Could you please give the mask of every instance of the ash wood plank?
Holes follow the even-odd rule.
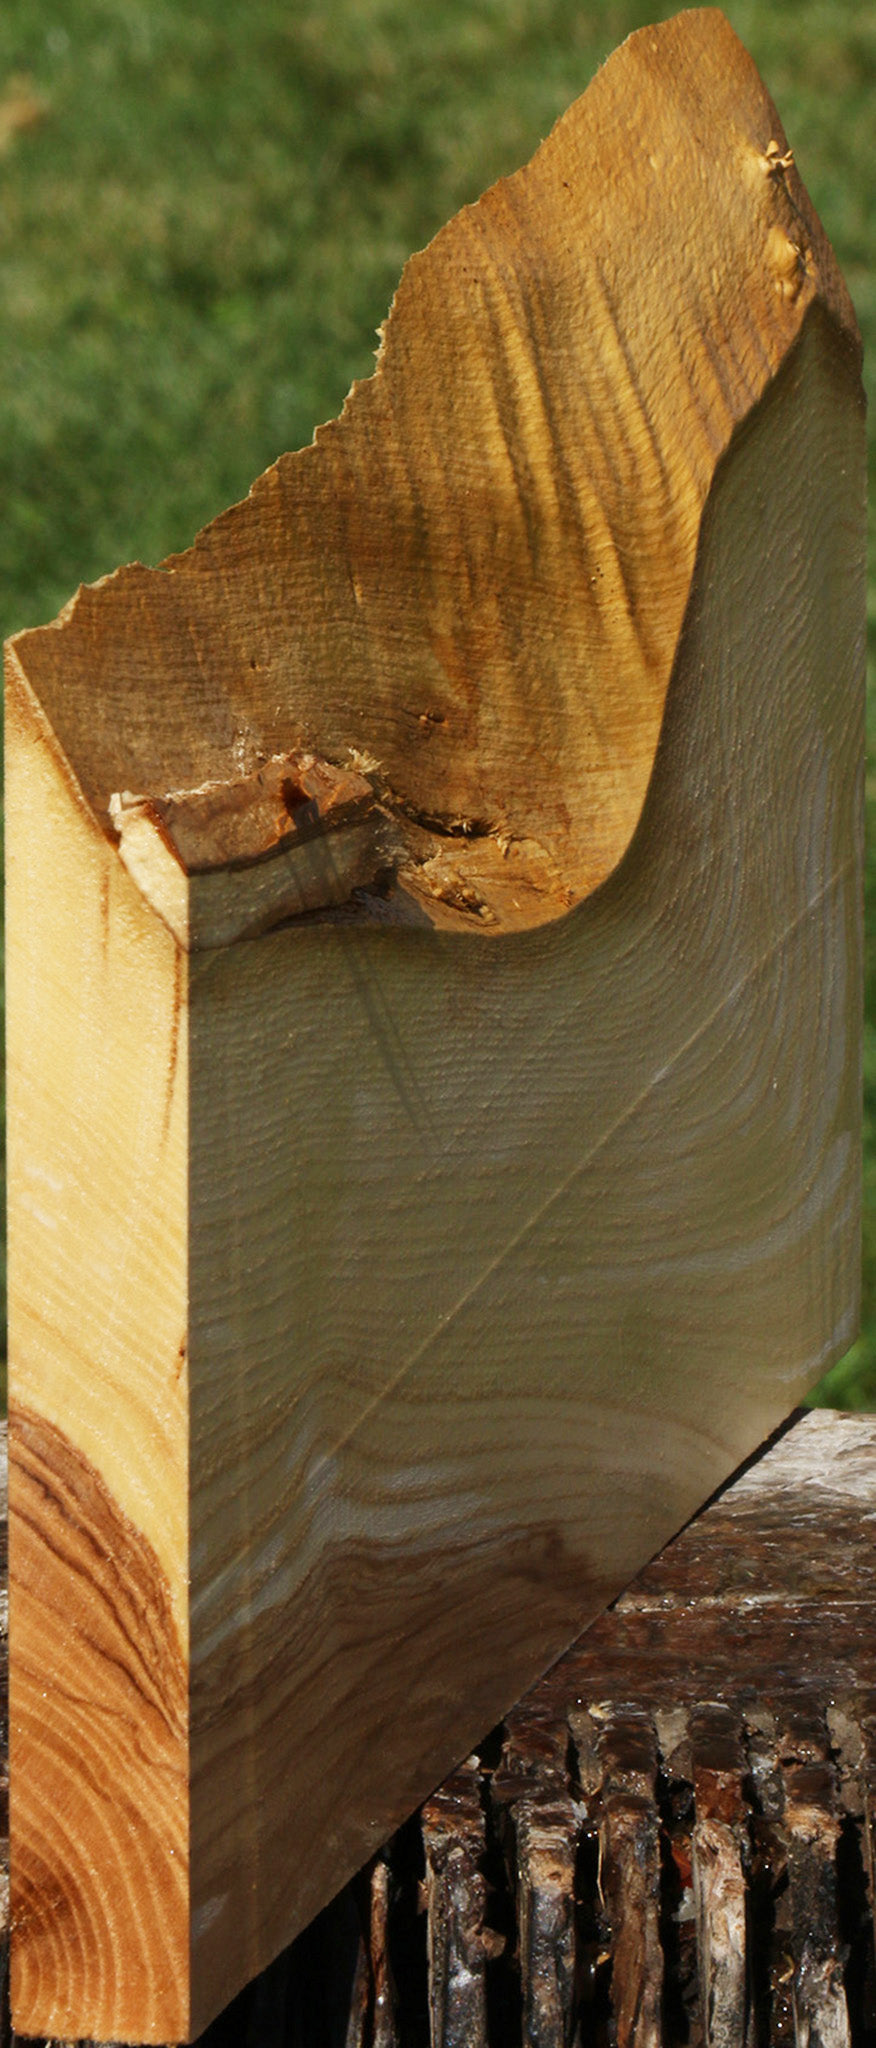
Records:
[[[778,650],[745,706],[730,691],[763,567],[763,533],[746,525],[744,566],[737,558],[742,508],[785,461],[787,436],[814,474],[839,468],[830,343],[817,324],[728,470],[727,529],[715,518],[701,563],[703,615],[692,611],[676,697],[636,844],[620,873],[576,915],[478,963],[439,934],[406,951],[395,934],[321,926],[306,951],[293,931],[190,960],[195,1056],[191,1357],[204,1360],[194,1429],[202,1462],[191,1478],[198,1635],[192,1646],[194,1823],[200,1871],[197,1906],[234,1898],[241,1857],[222,1805],[234,1755],[260,1720],[250,1812],[268,1816],[270,1867],[289,1825],[270,1788],[297,1783],[295,1758],[321,1745],[327,1762],[299,1786],[311,1839],[332,1841],[331,1786],[343,1767],[345,1703],[357,1689],[356,1660],[381,1673],[375,1727],[347,1808],[351,1860],[404,1815],[436,1772],[495,1722],[512,1696],[783,1409],[794,1358],[800,1387],[851,1330],[857,1290],[853,983],[852,868],[822,900],[783,826],[785,733],[797,728],[807,696]],[[846,694],[820,607],[804,662]],[[290,1931],[285,1902],[263,1900],[248,1963]],[[629,1372],[623,1332],[647,1299],[650,1373]],[[747,867],[726,821],[748,818],[758,773],[757,860]],[[406,1772],[396,1743],[390,1797],[380,1729],[417,1731]],[[210,1982],[229,1959],[218,1918],[205,1928],[203,1970]],[[340,1851],[332,1874],[302,1873],[301,1916],[345,1870]],[[770,607],[787,600],[787,640],[797,645],[798,593],[770,577]],[[309,1659],[319,1615],[333,1615],[332,1658]],[[248,1067],[258,1039],[263,1080],[255,1119]],[[797,547],[797,516],[786,503],[779,555]],[[836,802],[851,783],[851,726],[843,726],[849,751],[837,769]],[[694,1418],[702,1375],[713,1389],[707,1426]],[[237,1281],[257,1246],[259,1282],[244,1294]],[[278,1523],[277,1498],[302,1501],[297,1522]],[[314,1213],[324,1219],[324,1267],[312,1253]],[[282,1416],[295,1415],[295,1461],[284,1451]],[[533,1199],[532,1162],[547,1159],[545,1193]],[[405,1654],[388,1665],[379,1648],[387,1631]],[[293,1378],[281,1333],[298,1330]],[[820,761],[823,708],[808,729]],[[266,1700],[260,1674],[271,1667],[276,1696]],[[725,664],[706,700],[700,678]],[[716,746],[715,703],[729,710]],[[586,1431],[578,1424],[586,1358]],[[421,1482],[410,1464],[431,1446]],[[786,1229],[774,1220],[793,1187]],[[778,960],[783,1014],[773,1012]],[[630,1439],[627,1401],[641,1418]],[[313,1099],[333,1107],[314,1123]],[[764,688],[776,723],[764,726]]]
[[[342,416],[161,570],[123,569],[9,648],[7,694],[11,1360],[13,1994],[19,2027],[161,2041],[193,2034],[287,1941],[845,1345],[856,1325],[863,449],[858,344],[846,293],[752,64],[710,9],[640,33],[620,51],[526,169],[462,215],[404,273],[374,378],[354,391]]]

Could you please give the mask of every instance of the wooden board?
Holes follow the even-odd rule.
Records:
[[[190,2037],[277,1951],[847,1344],[857,1316],[863,434],[858,342],[846,293],[755,71],[720,15],[706,10],[632,37],[523,172],[462,215],[404,272],[374,379],[354,390],[343,415],[161,571],[121,570],[9,648],[7,697],[9,1006],[13,2002],[18,2031],[162,2041]]]

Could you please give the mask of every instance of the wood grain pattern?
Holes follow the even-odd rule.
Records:
[[[404,273],[373,380],[355,388],[343,415],[161,571],[121,570],[9,650],[11,1377],[15,1404],[101,1487],[107,1523],[145,1545],[187,1677],[188,1724],[167,1711],[176,1762],[148,1877],[156,1912],[98,1924],[107,1886],[92,1799],[78,1808],[91,1878],[69,1927],[76,1958],[51,1953],[28,1906],[16,1915],[18,2030],[68,2033],[74,1981],[81,2033],[145,2041],[196,2032],[294,1933],[786,1410],[853,1335],[857,1311],[863,583],[861,387],[852,312],[767,97],[723,17],[706,10],[631,38],[524,171],[460,216]],[[58,1556],[56,1488],[13,1544],[12,1722],[32,1776],[64,1736],[41,1737],[32,1693],[88,1640],[86,1611],[43,1627],[28,1543]],[[185,1837],[190,1864],[180,1892],[191,1948],[170,1974],[159,1861]],[[34,1806],[13,1813],[21,1901],[35,1885]],[[102,1698],[99,1656],[81,1652],[82,1700]],[[151,1755],[147,1705],[129,1685],[125,1707]],[[94,1553],[94,1613],[112,1587]]]
[[[144,1537],[121,1515],[104,1482],[63,1434],[42,1419],[13,1407],[9,1427],[10,1510],[15,1530],[11,1627],[15,1648],[11,1791],[12,1909],[17,1936],[12,1948],[12,1999],[19,2011],[44,2010],[48,1991],[54,2026],[65,2035],[77,2035],[88,2012],[127,2024],[141,2012],[149,2037],[171,2040],[187,2032],[188,1918],[188,1666],[176,1631],[166,1578]]]
[[[834,260],[791,160],[779,118],[741,46],[717,10],[701,10],[632,37],[522,172],[501,182],[408,263],[393,304],[375,376],[354,386],[340,420],[318,430],[313,447],[282,458],[235,507],[160,571],[129,568],[78,596],[55,631],[22,636],[21,660],[90,801],[100,814],[123,786],[148,796],[245,769],[295,743],[340,762],[364,755],[399,831],[404,882],[431,917],[471,923],[485,906],[492,926],[538,922],[580,899],[617,865],[641,814],[692,576],[703,512],[720,455],[779,367],[816,298],[853,334],[855,320]]]
[[[209,1983],[222,1981],[229,1927],[240,1927],[239,1871],[249,1862],[254,1944],[289,1908],[275,1875],[296,1814],[343,1874],[329,1791],[355,1725],[358,1770],[346,1789],[345,1826],[375,1844],[427,1789],[444,1737],[448,1768],[570,1634],[694,1507],[850,1339],[857,1311],[857,1017],[858,607],[848,596],[847,479],[858,467],[858,403],[837,404],[847,373],[827,328],[815,321],[723,472],[712,503],[658,760],[636,842],[612,882],[564,922],[479,953],[448,935],[291,928],[258,944],[192,958],[192,1357],[203,1472],[192,1470],[193,1818]],[[788,485],[789,460],[837,492],[801,544],[801,495]],[[252,1745],[252,1778],[231,1830],[219,1792],[243,1743]],[[315,1859],[297,1876],[302,1919],[321,1896]],[[805,800],[801,817],[789,812],[789,745]],[[750,619],[768,616],[752,660]],[[258,1034],[259,1090],[247,1083]]]
[[[179,1637],[187,1642],[188,1509],[185,1470],[188,1418],[185,1361],[187,1335],[188,1005],[183,961],[166,927],[150,911],[81,798],[44,718],[24,681],[14,650],[7,650],[5,803],[8,1105],[6,1146],[14,1212],[9,1245],[11,1391],[15,1401],[67,1431],[73,1378],[77,1446],[109,1486],[119,1507],[152,1546],[168,1578]]]

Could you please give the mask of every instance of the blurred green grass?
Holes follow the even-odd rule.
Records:
[[[0,16],[0,440],[5,468],[0,543],[0,622],[4,633],[51,618],[75,587],[132,558],[153,562],[181,546],[282,450],[309,442],[315,423],[336,413],[353,377],[369,373],[376,335],[406,256],[496,177],[523,162],[613,46],[633,29],[676,10],[604,1],[588,7],[565,0],[439,0],[426,12],[399,0],[139,0],[7,0]],[[873,377],[876,312],[876,123],[876,6],[847,0],[732,0],[726,10],[776,99],[806,182],[838,253],[858,308]],[[868,862],[868,1017],[865,1046],[865,1225],[863,1334],[815,1398],[876,1408],[876,865]],[[870,553],[870,735],[876,733],[873,650],[876,621],[876,566]],[[872,737],[866,803],[872,820],[876,783]]]

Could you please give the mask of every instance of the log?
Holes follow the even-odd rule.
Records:
[[[79,593],[53,625],[17,636],[7,653],[12,1976],[19,2032],[149,2042],[190,2039],[300,1928],[851,1340],[857,1317],[864,443],[858,337],[848,297],[768,96],[723,17],[709,9],[639,32],[608,63],[526,168],[467,209],[405,268],[372,379],[353,388],[343,413],[160,570],[130,567]]]

